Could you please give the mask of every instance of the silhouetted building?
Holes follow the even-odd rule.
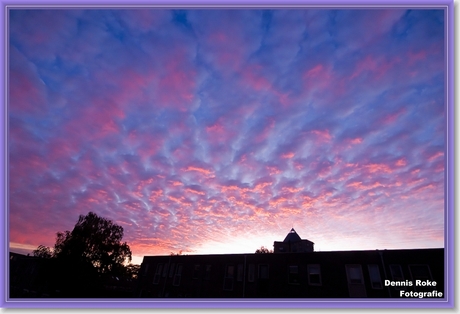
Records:
[[[9,257],[9,277],[10,297],[48,297],[52,295],[53,290],[51,287],[52,283],[49,274],[52,270],[51,265],[49,260],[16,253],[10,252]]]
[[[293,227],[282,242],[274,241],[274,253],[280,253],[297,252],[301,253],[302,252],[314,252],[314,243],[306,239],[301,239],[294,229]]]
[[[9,297],[12,298],[107,298],[129,298],[133,296],[135,281],[129,278],[125,278],[113,276],[106,276],[102,278],[96,273],[92,272],[84,273],[75,268],[63,263],[55,258],[42,258],[24,255],[10,252],[9,265]]]
[[[404,249],[402,250],[383,250],[316,252],[273,254],[182,255],[174,256],[145,256],[139,272],[138,285],[135,296],[147,298],[265,298],[393,298],[400,298],[401,290],[408,292],[433,291],[444,293],[444,249]],[[416,280],[436,282],[436,286],[416,286]],[[390,282],[407,284],[406,286],[384,285]]]

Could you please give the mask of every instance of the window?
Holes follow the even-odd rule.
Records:
[[[347,277],[348,285],[349,296],[355,298],[363,298],[367,296],[367,292],[364,283],[363,274],[361,265],[357,264],[349,264],[345,265]]]
[[[390,271],[392,276],[392,279],[396,281],[400,281],[404,280],[404,278],[401,267],[400,265],[393,264],[388,267],[390,267]]]
[[[242,264],[238,264],[237,273],[237,281],[243,281],[244,271],[244,265]]]
[[[291,284],[299,284],[299,277],[298,266],[296,265],[290,265],[292,266],[288,266],[289,274],[288,279],[288,283]]]
[[[234,270],[234,266],[232,265],[227,265],[226,267],[224,279],[224,285],[223,289],[226,290],[233,290],[233,286]]]
[[[309,285],[322,285],[320,266],[321,265],[315,264],[309,264],[307,265],[308,279]]]
[[[149,264],[145,264],[144,273],[143,271],[143,276],[146,276],[148,272],[149,266]]]
[[[414,290],[417,291],[428,291],[432,290],[432,287],[428,286],[417,286],[416,284],[416,280],[420,280],[424,281],[428,280],[432,280],[431,272],[429,266],[425,264],[417,265],[409,265],[409,268],[412,279],[415,286]]]
[[[173,281],[173,286],[179,286],[180,284],[182,272],[183,266],[182,264],[178,264],[176,270]]]
[[[175,267],[175,263],[172,263],[169,270],[169,278],[172,278],[174,274]]]
[[[200,266],[201,265],[198,264],[194,265],[193,279],[198,279],[199,277],[200,270]]]
[[[428,265],[409,265],[409,267],[411,274],[413,280],[431,280],[431,273],[430,269]]]
[[[363,277],[361,265],[344,265],[346,266],[346,270],[348,282],[350,284],[363,284]]]
[[[381,280],[380,273],[378,265],[374,264],[370,264],[369,266],[368,264],[368,269],[371,283],[371,287],[374,289],[381,289],[383,288]]]
[[[254,282],[255,272],[255,265],[253,264],[249,264],[248,267],[248,282]]]
[[[154,277],[153,284],[158,284],[160,280],[160,278],[162,271],[162,266],[164,266],[161,263],[157,264],[157,265]]]
[[[389,266],[391,275],[393,280],[396,281],[404,281],[404,277],[401,266],[397,264],[390,264]],[[404,290],[404,287],[400,286],[395,286],[394,289],[399,290]]]
[[[205,280],[209,280],[211,276],[211,265],[206,265],[205,276],[204,280],[205,278]]]
[[[162,276],[164,278],[167,276],[168,272],[168,268],[169,264],[164,264]]]
[[[226,272],[225,277],[228,278],[233,278],[234,276],[234,266],[232,265],[227,265],[226,270]]]
[[[259,264],[259,279],[268,279],[269,277],[269,268],[268,264]]]

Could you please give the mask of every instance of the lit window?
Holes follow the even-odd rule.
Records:
[[[361,265],[345,265],[346,267],[346,269],[348,281],[349,284],[363,284],[363,277]]]
[[[382,285],[379,268],[378,265],[374,264],[370,264],[372,265],[368,265],[368,269],[371,283],[371,287],[374,289],[381,289],[383,288]]]
[[[308,264],[307,267],[308,277],[309,285],[320,285],[322,284],[321,275],[320,265],[316,264]]]

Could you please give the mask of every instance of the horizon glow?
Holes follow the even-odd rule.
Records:
[[[91,211],[124,227],[124,239],[130,246],[137,264],[144,255],[195,254],[253,253],[262,246],[272,249],[274,241],[282,241],[292,227],[321,251],[444,247],[444,200],[446,129],[444,10],[428,9],[234,9],[71,9],[9,10],[8,75],[9,230],[10,250],[29,252],[39,245],[54,246],[56,231],[72,230],[79,216]]]

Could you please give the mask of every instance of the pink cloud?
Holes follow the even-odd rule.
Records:
[[[423,50],[415,52],[409,51],[408,54],[408,59],[409,65],[413,65],[418,62],[421,61],[425,60],[427,57],[427,52]]]
[[[302,77],[305,85],[305,89],[317,89],[321,91],[331,86],[330,85],[335,79],[331,71],[322,64],[318,64],[312,68],[311,68],[304,73]]]
[[[46,111],[46,100],[44,84],[36,77],[31,73],[26,73],[22,70],[18,69],[12,69],[9,74],[9,89],[8,91],[10,103],[10,111],[13,113],[23,113],[43,115]],[[24,62],[28,62],[26,59]]]
[[[353,138],[355,139],[351,139],[350,142],[350,143],[354,145],[359,144],[360,144],[364,141],[363,140],[362,138]]]
[[[292,152],[287,152],[289,153],[285,153],[281,155],[281,158],[286,159],[291,159],[296,155]]]
[[[165,142],[164,138],[151,133],[144,133],[140,134],[135,130],[130,133],[126,139],[126,146],[131,148],[137,152],[144,162],[146,162],[155,155],[160,152]]]
[[[387,165],[385,164],[369,164],[364,166],[370,173],[390,173],[394,171]]]
[[[276,175],[282,173],[281,169],[277,168],[279,167],[273,166],[266,166],[266,168],[270,176],[271,174],[271,176]]]
[[[265,193],[267,189],[267,188],[271,187],[273,183],[271,182],[264,182],[254,185],[254,186],[252,191],[256,193]]]
[[[160,79],[158,92],[161,105],[165,107],[173,107],[181,111],[187,111],[195,97],[196,79],[197,74],[190,65],[190,64],[184,51],[177,51],[172,52],[165,65],[165,69],[166,73],[162,75]]]
[[[376,188],[380,187],[384,187],[386,186],[380,183],[381,182],[377,182],[370,184],[363,184],[363,182],[353,182],[346,185],[348,187],[352,187],[361,190],[367,190]]]
[[[321,142],[330,142],[332,138],[331,134],[330,134],[329,130],[325,129],[327,130],[313,130],[308,133],[315,135],[318,141]]]
[[[242,69],[240,72],[242,76],[242,81],[244,82],[244,86],[252,89],[255,91],[274,91],[273,85],[266,77],[261,74],[264,68],[260,65],[252,65]]]
[[[232,127],[231,123],[220,117],[215,123],[211,125],[206,127],[206,138],[210,143],[214,145],[222,143],[227,143],[232,140],[238,134]]]
[[[432,162],[440,157],[443,157],[444,155],[444,153],[442,152],[438,152],[434,154],[427,159],[429,160],[427,161]]]
[[[183,170],[183,171],[188,172],[196,172],[203,175],[207,177],[215,177],[214,172],[214,171],[200,167],[194,166],[189,166],[184,169]]]
[[[276,123],[275,119],[271,118],[266,120],[265,123],[264,127],[262,131],[254,135],[254,142],[256,143],[260,143],[266,140],[273,132],[276,125]]]
[[[402,159],[398,159],[396,163],[396,166],[403,167],[407,165],[407,160],[404,158],[400,158]]]
[[[390,60],[385,60],[381,58],[370,55],[368,55],[362,59],[356,64],[354,72],[350,75],[349,79],[352,80],[357,78],[361,79],[365,79],[366,81],[376,83],[374,82],[380,81],[393,69],[399,64],[401,63],[401,59],[399,57],[395,57]]]
[[[202,191],[190,188],[186,188],[185,191],[185,192],[194,194],[202,196],[204,196],[207,194],[203,191]]]
[[[405,108],[402,108],[397,111],[397,112],[389,114],[383,117],[380,122],[384,124],[391,124],[395,123],[398,119],[405,115],[407,111]]]
[[[181,186],[185,185],[181,182],[179,181],[171,181],[172,186],[176,187]]]

